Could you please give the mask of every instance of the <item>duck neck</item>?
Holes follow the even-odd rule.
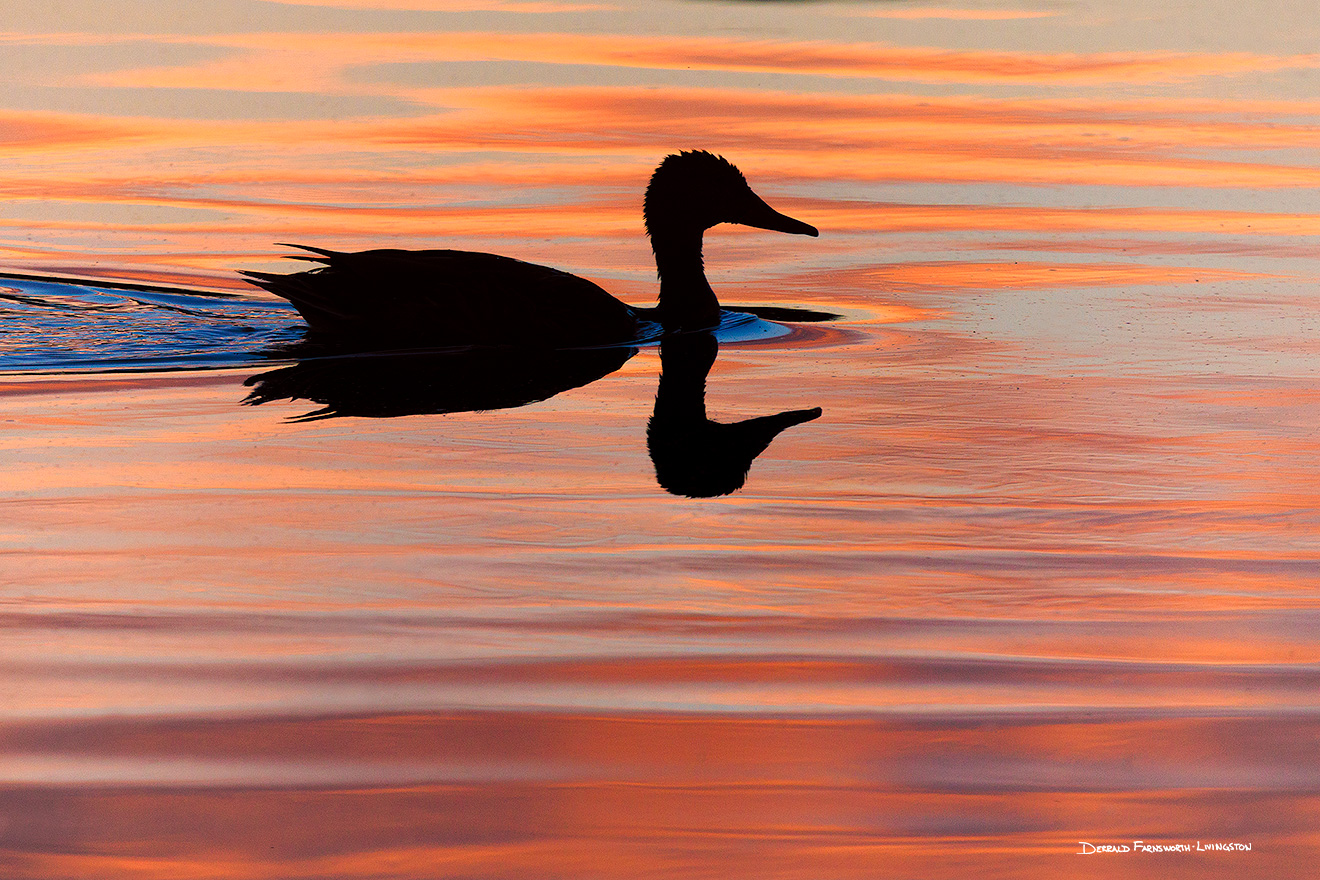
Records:
[[[720,305],[705,276],[702,255],[702,228],[657,230],[651,239],[661,283],[657,315],[664,325],[688,329],[699,329],[713,327],[719,323]]]

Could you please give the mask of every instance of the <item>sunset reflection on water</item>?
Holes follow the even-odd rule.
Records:
[[[1299,877],[1319,854],[1320,390],[1315,288],[1320,242],[1316,22],[1297,3],[1265,3],[1251,17],[1226,4],[547,2],[412,0],[217,0],[168,4],[103,0],[73,4],[7,3],[0,13],[0,273],[154,282],[243,295],[199,318],[126,297],[96,321],[55,316],[56,296],[2,276],[0,543],[0,875],[13,878],[850,877]],[[732,496],[688,500],[661,490],[646,447],[661,354],[647,346],[603,378],[521,409],[295,423],[308,401],[238,405],[296,319],[234,273],[290,270],[276,241],[337,247],[451,247],[507,254],[584,275],[633,304],[655,300],[655,268],[641,225],[641,194],[658,160],[681,147],[724,152],[777,208],[821,228],[819,240],[723,226],[707,235],[706,267],[725,305],[792,306],[842,315],[780,337],[721,343],[704,401],[719,422],[818,406],[824,414],[777,437]],[[231,322],[223,358],[163,369],[164,358],[95,358],[146,315],[187,341],[194,322]],[[1252,852],[1075,856],[1081,843],[1249,841]]]

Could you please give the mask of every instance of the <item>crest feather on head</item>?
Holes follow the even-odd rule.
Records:
[[[684,199],[699,194],[710,194],[730,186],[747,186],[746,179],[740,170],[725,158],[704,150],[689,150],[666,156],[652,175],[645,194],[643,214],[647,230],[651,233],[657,210],[673,210],[675,206],[668,204],[661,207],[665,195],[672,193]]]

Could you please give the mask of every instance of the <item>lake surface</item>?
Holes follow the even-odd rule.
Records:
[[[1305,876],[1320,855],[1320,63],[1315,9],[1301,2],[669,2],[665,0],[100,0],[10,3],[0,5],[0,347],[0,874],[7,878],[1221,878]],[[588,364],[519,363],[516,388],[472,411],[447,412],[475,373],[471,352],[417,353],[403,365],[300,352],[301,322],[290,306],[244,283],[237,270],[294,271],[281,241],[347,249],[449,247],[507,254],[584,275],[631,303],[653,303],[658,285],[641,222],[641,192],[662,156],[694,147],[724,153],[774,207],[821,228],[819,239],[722,226],[705,236],[708,273],[725,306],[813,310],[834,320],[731,319],[712,343],[635,345]],[[662,362],[671,385],[720,423],[821,408],[773,439],[732,494],[692,498],[661,487],[656,462],[703,463],[705,422],[651,431]],[[399,371],[431,377],[424,395],[399,386]],[[1105,851],[1139,842],[1191,852]]]

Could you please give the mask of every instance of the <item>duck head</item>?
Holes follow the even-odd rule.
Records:
[[[662,285],[656,315],[667,328],[699,329],[717,326],[720,314],[719,302],[705,277],[701,251],[704,230],[721,223],[732,223],[795,234],[818,236],[817,228],[777,212],[751,190],[741,172],[725,159],[705,151],[685,151],[665,157],[652,176],[645,195],[644,216]]]
[[[645,195],[644,214],[648,234],[654,239],[668,232],[701,232],[720,223],[732,223],[788,233],[815,236],[819,234],[816,228],[778,212],[753,192],[742,173],[724,158],[705,151],[682,151],[666,157],[653,173]]]

